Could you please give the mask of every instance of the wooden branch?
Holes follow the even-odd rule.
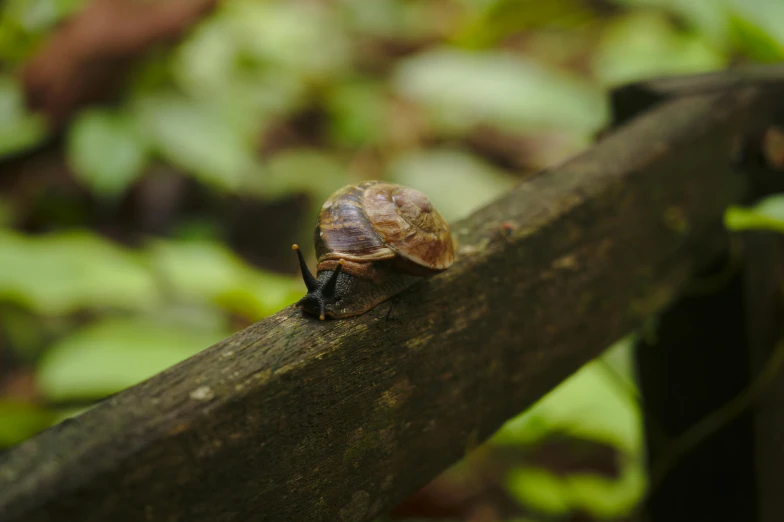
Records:
[[[731,93],[715,93],[673,100],[638,118],[579,157],[533,178],[452,227],[460,244],[456,265],[362,316],[347,320],[318,322],[290,307],[0,456],[0,519],[5,522],[34,521],[364,521],[388,510],[491,435],[503,422],[523,410],[613,342],[668,305],[694,270],[726,247],[721,215],[728,204],[744,199],[744,174],[730,167],[730,150],[735,136],[762,125],[782,92],[751,88]]]

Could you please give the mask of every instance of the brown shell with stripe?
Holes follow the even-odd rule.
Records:
[[[428,197],[419,191],[405,186],[379,181],[368,181],[359,184],[346,186],[335,192],[323,205],[315,233],[315,246],[318,263],[318,271],[333,270],[339,259],[344,259],[343,271],[360,278],[374,279],[372,265],[376,262],[383,261],[413,275],[426,275],[443,271],[453,263],[455,258],[453,241],[447,223],[433,206]]]

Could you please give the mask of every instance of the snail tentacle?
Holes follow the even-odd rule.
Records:
[[[307,289],[310,292],[314,291],[318,286],[318,283],[316,279],[309,270],[306,263],[303,255],[297,244],[293,244],[292,249],[297,253],[303,279]]]
[[[321,291],[324,295],[328,297],[332,297],[334,295],[337,279],[345,262],[342,258],[338,263],[331,275],[329,279],[322,285]]]

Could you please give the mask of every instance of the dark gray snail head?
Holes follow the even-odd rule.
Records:
[[[320,320],[325,320],[326,310],[346,296],[343,295],[344,285],[338,285],[338,281],[344,261],[341,259],[337,264],[335,269],[330,272],[323,272],[324,276],[319,279],[313,276],[309,270],[299,247],[296,244],[291,247],[297,253],[304,282],[307,288],[307,294],[294,305],[302,308],[308,313],[318,316]]]

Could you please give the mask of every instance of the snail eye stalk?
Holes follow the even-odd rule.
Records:
[[[341,271],[344,261],[342,258],[338,263],[335,269],[332,273],[329,279],[325,282],[321,288],[321,292],[324,296],[331,297],[335,294],[334,293],[338,276]]]
[[[309,292],[304,297],[297,302],[295,306],[303,308],[310,313],[314,313],[318,309],[318,315],[320,320],[325,320],[326,312],[326,304],[332,301],[335,295],[337,281],[342,268],[345,262],[343,259],[339,260],[337,265],[326,281],[322,283],[317,280],[308,269],[303,256],[297,244],[291,247],[297,253],[299,261],[303,279]]]
[[[316,279],[309,270],[305,261],[302,253],[297,244],[292,245],[292,249],[297,253],[300,265],[302,276],[308,292],[312,292],[316,290],[319,285]]]

